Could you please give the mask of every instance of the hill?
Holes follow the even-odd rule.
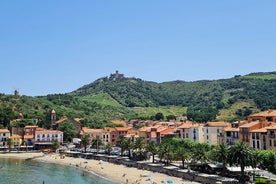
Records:
[[[127,119],[138,118],[145,119],[149,118],[154,119],[156,114],[159,112],[163,114],[165,118],[168,117],[180,116],[184,114],[194,121],[203,122],[211,120],[223,120],[232,121],[246,117],[250,113],[268,109],[276,109],[276,72],[268,72],[264,73],[254,73],[243,76],[236,76],[230,79],[210,80],[204,80],[191,82],[181,81],[176,81],[159,83],[141,80],[142,79],[124,77],[124,75],[118,74],[107,77],[101,78],[72,92],[65,94],[58,94],[36,97],[8,95],[0,94],[0,121],[3,126],[7,126],[10,119],[16,118],[19,112],[23,113],[26,118],[39,118],[39,123],[49,126],[50,122],[50,113],[52,109],[55,109],[59,117],[65,116],[70,117],[81,117],[85,125],[92,127],[100,127],[109,123],[110,119]]]

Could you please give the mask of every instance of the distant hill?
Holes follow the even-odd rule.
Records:
[[[250,113],[268,109],[276,109],[276,72],[263,72],[261,73],[253,73],[243,76],[236,76],[230,79],[210,80],[204,80],[191,82],[177,81],[158,83],[135,78],[128,78],[121,74],[117,73],[107,77],[101,78],[74,91],[67,94],[57,94],[38,97],[34,97],[7,95],[0,95],[0,121],[4,126],[7,119],[12,119],[20,112],[29,118],[35,117],[39,117],[42,123],[49,124],[49,114],[54,108],[59,116],[80,117],[84,118],[83,123],[91,127],[99,126],[108,124],[110,119],[121,119],[140,118],[145,119],[150,118],[154,119],[154,115],[158,112],[163,113],[165,118],[171,115],[175,116],[186,115],[192,120],[202,122],[212,120],[223,120],[232,121],[245,118]],[[4,117],[6,113],[10,117]]]

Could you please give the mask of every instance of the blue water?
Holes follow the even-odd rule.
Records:
[[[78,168],[68,167],[62,166],[55,164],[50,164],[28,160],[10,159],[0,158],[0,184],[43,184],[43,180],[45,184],[116,184],[112,182],[104,179],[100,177],[83,171]]]

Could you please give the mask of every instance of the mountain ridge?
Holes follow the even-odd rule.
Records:
[[[233,121],[245,118],[250,113],[268,109],[276,109],[276,71],[272,72],[265,72],[251,73],[243,76],[239,75],[227,79],[211,80],[202,80],[190,82],[179,80],[159,83],[151,81],[147,81],[133,77],[129,78],[122,76],[118,78],[114,77],[102,77],[69,93],[61,94],[50,94],[45,96],[33,97],[25,96],[0,94],[0,124],[7,127],[9,120],[17,118],[18,113],[23,113],[26,118],[38,118],[42,124],[49,127],[49,114],[53,108],[57,112],[58,116],[79,117],[83,118],[83,124],[92,127],[100,127],[107,124],[112,119],[155,119],[155,114],[159,112],[164,113],[164,119],[168,121],[167,116],[179,116],[186,115],[188,118],[198,122],[204,122],[212,120],[218,120]],[[171,107],[176,107],[171,110],[165,110]],[[134,107],[140,107],[139,111]]]

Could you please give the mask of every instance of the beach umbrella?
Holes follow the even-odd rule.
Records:
[[[167,184],[173,184],[173,181],[171,180],[167,180]]]

